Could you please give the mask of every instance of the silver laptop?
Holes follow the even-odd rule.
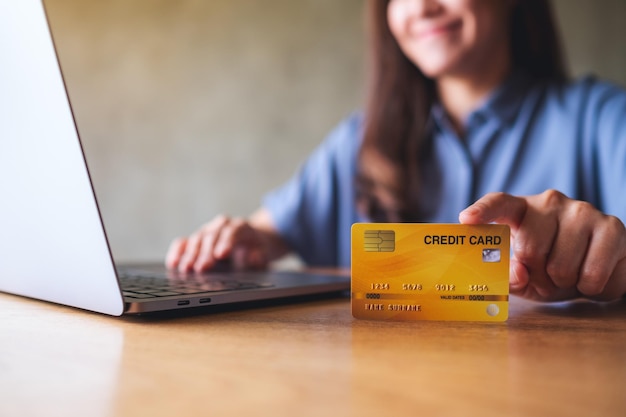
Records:
[[[113,261],[71,109],[44,8],[41,0],[0,0],[0,291],[113,315],[159,311],[348,290],[349,278],[330,275],[292,272],[242,273],[216,273],[194,276],[180,276],[160,266],[132,268],[123,272]]]

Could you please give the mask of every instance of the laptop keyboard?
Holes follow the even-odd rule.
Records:
[[[128,298],[141,299],[205,293],[211,292],[245,290],[272,287],[271,283],[256,282],[235,278],[236,274],[219,276],[221,274],[191,275],[170,274],[170,275],[139,271],[118,271],[118,275],[124,296]]]

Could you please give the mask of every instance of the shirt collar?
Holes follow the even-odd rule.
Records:
[[[478,108],[471,113],[465,121],[466,126],[473,117],[481,117],[484,119],[493,119],[502,125],[512,121],[517,114],[526,93],[532,83],[532,77],[521,71],[515,71],[498,87],[488,96]],[[431,118],[436,126],[440,129],[445,130],[449,130],[451,125],[444,109],[440,102],[435,102],[431,110]]]

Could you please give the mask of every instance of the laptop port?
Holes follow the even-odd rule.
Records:
[[[179,300],[177,304],[180,306],[187,305],[191,304],[190,303],[190,300],[181,300],[180,302]]]
[[[201,298],[199,301],[200,304],[210,303],[211,302],[211,298]]]

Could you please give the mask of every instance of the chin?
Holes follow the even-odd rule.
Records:
[[[412,60],[420,70],[427,78],[436,79],[443,76],[451,75],[458,72],[459,68],[461,67],[460,63],[461,61],[458,56],[452,57],[447,55],[439,57],[431,56],[427,62],[424,60]]]
[[[434,79],[449,74],[454,73],[456,68],[460,66],[464,54],[458,50],[441,50],[445,48],[430,48],[426,49],[421,49],[418,54],[416,50],[410,51],[405,50],[406,55],[420,70],[426,77]]]
[[[446,65],[434,66],[433,65],[429,66],[422,66],[418,65],[418,67],[425,77],[432,79],[436,79],[453,73],[453,66]]]

